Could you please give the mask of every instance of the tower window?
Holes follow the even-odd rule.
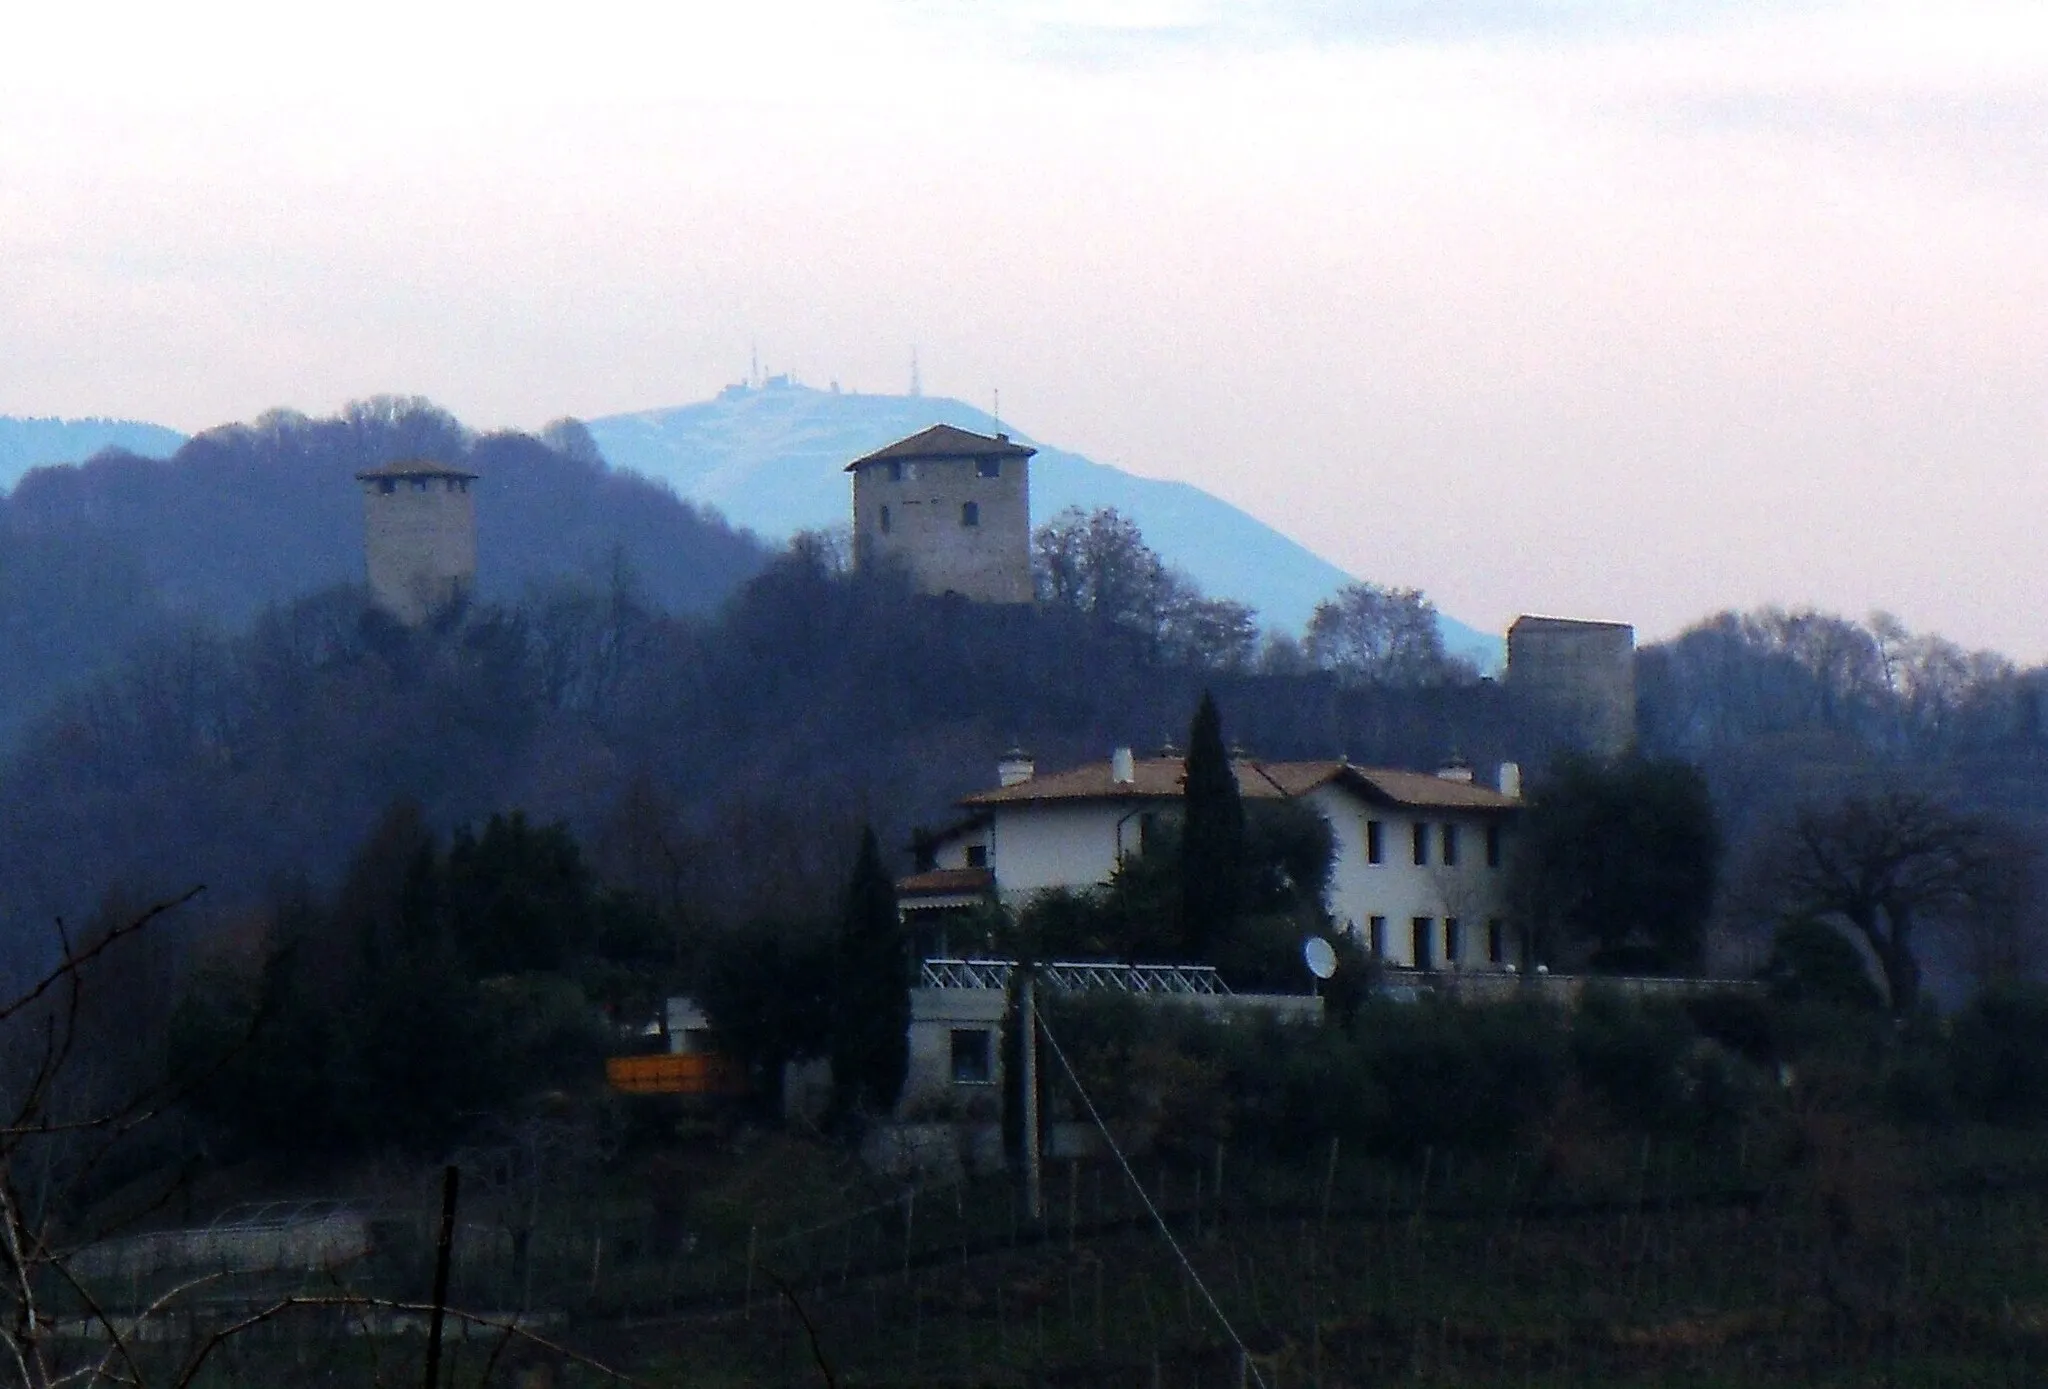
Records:
[[[1423,822],[1417,822],[1412,827],[1412,862],[1418,866],[1426,866],[1429,861],[1429,842],[1428,825]]]
[[[1001,459],[993,457],[985,457],[977,460],[977,476],[984,479],[994,479],[1000,477],[1001,465]]]
[[[1499,868],[1502,864],[1502,826],[1496,822],[1488,825],[1486,831],[1486,863],[1489,868]]]
[[[965,527],[977,527],[980,522],[978,502],[969,501],[962,504],[961,515],[961,524]]]
[[[879,512],[879,530],[885,534],[890,533],[892,526],[891,508],[887,505],[883,505]]]
[[[1446,866],[1457,867],[1459,855],[1459,846],[1458,825],[1447,823],[1441,827],[1441,862]]]
[[[1434,949],[1435,923],[1433,918],[1418,916],[1411,919],[1411,965],[1417,969],[1429,969],[1434,967]]]
[[[1367,860],[1369,864],[1379,864],[1383,862],[1383,823],[1378,820],[1368,820],[1365,825]]]
[[[378,492],[383,495],[391,495],[395,493],[396,487],[396,480],[389,478],[378,479]]]
[[[1387,951],[1387,918],[1382,915],[1369,916],[1369,940],[1371,953],[1377,958],[1384,959]]]
[[[904,477],[904,464],[899,460],[892,460],[888,466],[888,474],[890,482],[902,482]]]
[[[412,480],[414,490],[420,492],[427,492],[430,488],[430,480],[422,477],[417,477]]]

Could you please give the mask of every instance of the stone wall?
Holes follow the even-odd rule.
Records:
[[[473,588],[477,564],[476,526],[473,496],[464,478],[429,475],[388,479],[396,485],[386,493],[374,478],[365,485],[365,551],[368,583],[377,604],[408,625],[416,625]]]
[[[1633,628],[1628,624],[1523,616],[1509,628],[1506,681],[1510,691],[1536,711],[1554,721],[1567,742],[1602,756],[1618,756],[1634,743],[1636,715]]]
[[[1022,603],[1032,600],[1028,458],[1009,456],[998,459],[950,458],[890,460],[863,465],[854,472],[853,499],[856,564],[901,563],[921,591],[933,594],[955,593],[980,602]],[[998,477],[982,477],[978,467],[983,462],[998,463]],[[963,517],[971,504],[976,524],[966,524]]]

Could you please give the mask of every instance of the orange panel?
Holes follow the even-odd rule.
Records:
[[[607,1082],[618,1091],[634,1094],[734,1095],[746,1093],[747,1087],[744,1071],[728,1058],[713,1053],[663,1054],[610,1057],[606,1063]]]

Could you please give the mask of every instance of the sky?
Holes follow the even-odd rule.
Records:
[[[2048,4],[1665,0],[792,0],[778,5],[151,2],[116,1],[15,15],[0,94],[0,414],[123,415],[192,430],[286,406],[317,414],[380,391],[426,395],[481,428],[691,403],[762,365],[850,389],[903,391],[915,346],[926,392],[991,404],[1033,437],[1147,475],[1185,479],[1233,501],[1362,577],[1427,590],[1445,611],[1495,631],[1521,611],[1631,620],[1652,640],[1719,609],[1774,603],[1900,618],[2031,662],[2048,658],[2040,540],[2048,499]]]

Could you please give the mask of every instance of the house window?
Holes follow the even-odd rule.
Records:
[[[992,457],[977,459],[977,476],[984,479],[994,479],[1000,476],[1001,459]]]
[[[1444,953],[1446,963],[1455,967],[1463,957],[1461,922],[1457,917],[1445,918],[1444,927]]]
[[[417,477],[412,480],[413,490],[420,492],[427,492],[430,488],[430,480],[422,477]]]
[[[967,845],[966,852],[966,863],[969,868],[984,869],[988,867],[988,852],[987,845]]]
[[[1434,967],[1434,918],[1419,915],[1411,920],[1411,959],[1414,969],[1429,969]]]
[[[902,482],[904,478],[904,464],[900,461],[891,461],[888,466],[888,474],[890,482]]]
[[[1498,822],[1487,825],[1486,834],[1486,863],[1489,868],[1498,868],[1502,865],[1503,851],[1503,828]]]
[[[961,526],[966,527],[978,527],[980,519],[978,502],[969,501],[962,504],[961,513]]]
[[[883,505],[880,509],[879,516],[879,528],[882,533],[887,534],[891,532],[892,526],[891,508],[887,505]]]
[[[994,1078],[992,1037],[986,1029],[953,1029],[950,1034],[951,1046],[952,1080],[956,1084],[990,1085]]]
[[[1498,965],[1505,961],[1505,948],[1503,924],[1499,918],[1493,918],[1487,922],[1487,950],[1489,963]]]
[[[1368,820],[1366,824],[1366,851],[1368,864],[1379,864],[1383,862],[1383,824],[1377,820]]]
[[[1418,866],[1425,866],[1429,863],[1428,834],[1429,826],[1425,823],[1419,822],[1412,826],[1412,862]]]
[[[1387,918],[1382,915],[1374,915],[1369,918],[1369,941],[1372,954],[1380,959],[1385,957],[1387,946]]]
[[[378,492],[383,495],[390,495],[396,492],[396,482],[393,478],[378,479]]]
[[[1447,823],[1441,827],[1441,862],[1448,867],[1455,867],[1458,863],[1459,842],[1458,825]]]

